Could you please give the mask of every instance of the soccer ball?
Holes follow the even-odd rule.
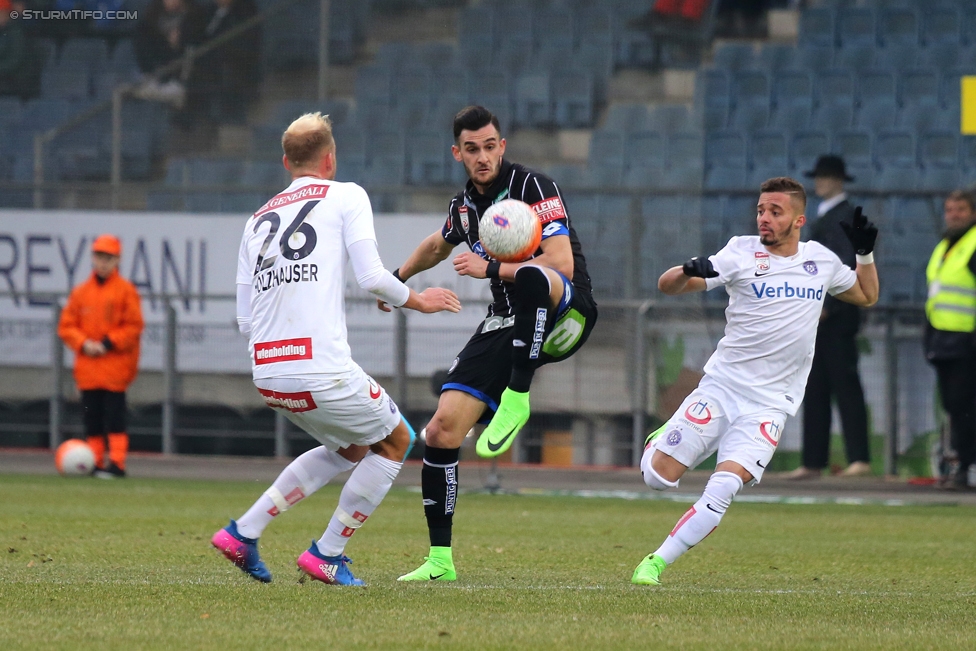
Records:
[[[66,476],[71,475],[90,475],[95,466],[95,454],[89,445],[83,441],[76,439],[70,439],[61,444],[58,448],[55,455],[55,465],[59,473]]]
[[[534,209],[524,202],[512,199],[506,199],[490,206],[479,221],[479,238],[486,252],[500,262],[520,262],[529,258],[539,247],[542,235],[542,226],[538,216]]]

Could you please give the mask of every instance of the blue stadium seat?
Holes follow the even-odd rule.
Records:
[[[752,67],[754,52],[753,46],[749,43],[725,43],[715,48],[712,64],[714,67],[728,71],[735,72],[747,69]]]
[[[760,67],[773,71],[784,69],[789,69],[797,66],[795,60],[797,53],[797,47],[789,45],[772,43],[766,43],[762,45],[757,61]]]
[[[517,78],[515,86],[515,121],[517,125],[532,127],[547,126],[551,124],[553,116],[550,77],[547,73],[526,73]]]
[[[0,96],[0,127],[19,124],[22,113],[22,104],[19,98],[7,96]]]
[[[259,192],[249,192],[232,191],[220,193],[219,197],[220,199],[218,211],[225,213],[237,213],[243,215],[249,215],[261,208],[271,195]]]
[[[881,131],[877,136],[875,143],[875,158],[878,169],[875,179],[875,187],[881,191],[913,190],[917,187],[918,181],[916,149],[914,137],[910,131]]]
[[[587,177],[585,166],[573,163],[556,163],[544,167],[545,173],[555,181],[560,190],[580,188],[585,186]]]
[[[697,190],[702,188],[704,179],[704,142],[701,133],[696,131],[683,131],[669,135],[667,145],[667,166],[661,181],[661,188],[676,190]]]
[[[700,206],[701,222],[701,245],[700,254],[711,255],[718,251],[729,241],[723,238],[724,234],[721,221],[724,199],[722,195],[710,195],[702,197]],[[705,294],[707,301],[712,291]]]
[[[450,150],[450,138],[444,130],[419,130],[409,132],[407,138],[408,167],[406,179],[408,183],[418,185],[441,185],[447,182],[446,152]]]
[[[962,137],[960,140],[960,159],[962,164],[962,168],[970,178],[976,171],[976,138],[968,137]]]
[[[886,47],[875,50],[875,65],[897,71],[903,69],[917,66],[922,52],[915,44],[899,44],[895,43]]]
[[[856,101],[856,86],[853,73],[849,70],[836,68],[822,71],[816,76],[815,91],[815,107],[812,119],[812,125],[817,129],[821,129],[831,132],[852,126]]]
[[[921,41],[928,47],[938,44],[958,44],[962,41],[961,34],[962,22],[959,7],[944,4],[925,8],[921,29]]]
[[[506,72],[499,70],[486,70],[468,76],[468,95],[469,103],[485,106],[497,116],[500,122],[504,134],[512,125],[513,107],[510,78]]]
[[[695,107],[701,119],[703,128],[707,130],[722,129],[727,125],[729,112],[731,104],[731,86],[729,75],[723,71],[715,70],[699,70],[696,77],[695,100]]]
[[[363,185],[370,189],[377,187],[399,186],[403,183],[405,176],[405,169],[406,161],[404,134],[398,130],[383,130],[369,134],[368,143],[369,162],[363,177]]]
[[[640,131],[645,128],[648,117],[647,105],[643,103],[614,103],[608,108],[604,122],[603,128],[609,131],[624,132],[633,132]]]
[[[875,69],[862,71],[857,76],[859,81],[858,94],[858,110],[856,120],[857,126],[875,131],[891,128],[895,125],[895,121],[897,114],[897,105],[895,79],[894,73],[886,70]]]
[[[679,265],[692,256],[704,253],[698,246],[701,239],[701,201],[695,197],[647,197],[642,200],[641,210],[643,227],[640,248],[642,253],[640,286],[644,292],[655,292],[658,279],[662,273],[671,267]]]
[[[900,109],[898,120],[899,126],[917,131],[922,131],[932,127],[942,127],[944,118],[939,99],[939,94],[941,79],[937,71],[933,69],[906,70],[899,75],[897,92]]]
[[[730,195],[725,197],[722,207],[722,215],[721,219],[723,247],[733,236],[754,235],[758,233],[757,220],[757,203],[755,195],[746,196],[740,195]]]
[[[801,12],[799,26],[799,43],[803,46],[824,46],[833,48],[836,40],[836,32],[835,25],[836,15],[833,9],[826,8],[808,8]]]
[[[581,74],[577,72],[559,71],[553,73],[551,80],[552,101],[554,123],[561,128],[579,128],[592,126],[594,119],[594,102],[595,98],[592,78],[587,74]]]
[[[574,13],[559,7],[545,7],[534,10],[532,21],[536,47],[533,57],[533,65],[548,69],[558,62],[572,57],[575,42]]]
[[[455,67],[460,65],[457,46],[451,43],[437,42],[415,44],[415,55],[417,58],[417,63],[437,72],[439,78],[442,69]]]
[[[854,7],[839,9],[837,16],[837,27],[838,39],[842,50],[852,46],[873,46],[877,43],[876,18],[874,10],[870,8]]]
[[[665,137],[657,131],[643,131],[630,134],[627,138],[627,145],[625,149],[626,165],[626,171],[623,178],[623,186],[632,189],[655,188],[660,186],[666,164]]]
[[[813,111],[813,80],[811,74],[804,70],[781,70],[774,73],[772,86],[773,90],[773,111],[771,126],[786,129],[791,131],[808,127],[810,123]]]
[[[835,53],[833,64],[840,68],[852,69],[856,71],[868,69],[876,65],[877,61],[877,50],[874,45],[852,45],[840,48]]]
[[[337,146],[337,181],[362,183],[366,173],[368,159],[366,151],[366,138],[362,129],[353,125],[346,124],[334,129],[334,135]]]
[[[829,69],[834,65],[835,51],[832,46],[806,45],[801,45],[796,51],[794,59],[794,63],[797,67],[804,68],[814,71],[819,71]]]
[[[646,123],[647,128],[659,131],[666,134],[673,133],[691,128],[691,116],[686,105],[682,104],[676,105],[660,105],[656,107],[648,113]]]
[[[705,173],[704,186],[706,190],[720,190],[741,188],[745,185],[747,166],[747,149],[745,137],[739,131],[720,131],[707,134],[705,153]]]
[[[757,187],[768,178],[786,175],[789,163],[787,134],[780,130],[763,130],[751,134],[749,150],[750,164],[747,185]]]
[[[954,130],[930,131],[920,136],[918,145],[919,153],[919,161],[922,167],[919,179],[919,189],[931,191],[949,191],[959,186],[960,177],[959,170],[960,166],[959,143],[960,138],[958,132]]]
[[[102,69],[108,65],[109,55],[107,43],[104,39],[96,38],[71,38],[62,45],[59,57],[59,62],[82,62],[92,69]]]
[[[954,42],[937,42],[920,49],[918,62],[920,66],[941,69],[955,67],[965,55],[963,51],[963,47],[959,44]]]
[[[789,162],[789,168],[793,177],[800,176],[805,172],[813,169],[817,158],[832,151],[827,133],[823,131],[811,130],[805,130],[794,133],[790,141]]]
[[[940,86],[940,104],[946,108],[959,108],[961,99],[961,78],[972,73],[972,69],[955,67],[943,71]]]
[[[378,103],[386,105],[390,103],[393,87],[392,81],[393,77],[391,69],[377,65],[358,66],[356,73],[355,86],[355,94],[357,102],[357,108],[367,103]]]
[[[186,163],[186,184],[192,186],[214,186],[235,185],[239,183],[243,165],[240,159],[189,159]]]
[[[86,66],[77,62],[64,66],[53,66],[49,65],[43,70],[41,78],[41,94],[43,98],[58,99],[88,99],[91,95],[91,70]]]
[[[919,15],[913,7],[885,7],[880,10],[878,29],[881,45],[888,47],[894,44],[910,45],[914,46],[919,43]]]
[[[588,177],[597,186],[619,187],[622,183],[625,165],[625,145],[627,138],[623,132],[595,131],[591,140],[588,162]]]
[[[280,162],[260,160],[249,160],[244,162],[243,168],[238,183],[243,187],[255,189],[266,189],[274,192],[285,187],[289,182],[289,175]],[[256,205],[252,210],[260,207]]]
[[[733,77],[733,95],[732,99],[733,109],[729,122],[730,127],[747,131],[763,128],[769,123],[770,111],[770,100],[769,75],[764,71],[751,70],[735,73]]]
[[[843,157],[849,173],[855,177],[855,181],[849,183],[848,187],[852,190],[869,190],[873,188],[875,171],[874,160],[872,156],[872,137],[868,131],[856,129],[840,130],[834,135],[831,151]]]

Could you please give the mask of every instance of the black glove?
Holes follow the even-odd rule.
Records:
[[[690,277],[711,278],[719,276],[719,272],[715,271],[712,263],[708,257],[694,257],[684,263],[682,268],[685,275]]]
[[[867,217],[862,214],[862,206],[857,206],[853,215],[852,226],[843,221],[839,222],[846,235],[853,245],[857,255],[866,255],[872,253],[878,236],[878,229],[874,224],[868,221]]]

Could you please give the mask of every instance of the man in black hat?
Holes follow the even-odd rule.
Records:
[[[847,476],[870,475],[867,417],[863,391],[858,372],[858,351],[856,339],[860,323],[860,309],[829,296],[825,300],[817,335],[814,359],[807,383],[804,401],[802,466],[787,475],[791,479],[817,478],[828,465],[832,410],[832,399],[836,401],[841,418],[846,454],[849,465],[841,474]],[[815,193],[821,200],[817,208],[818,218],[812,225],[810,238],[829,248],[848,266],[855,268],[855,251],[841,226],[841,222],[852,223],[854,208],[847,200],[844,183],[855,179],[846,173],[844,159],[834,155],[823,155],[817,161],[814,170],[805,172],[805,176],[814,178]]]

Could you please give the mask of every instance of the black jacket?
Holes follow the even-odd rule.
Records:
[[[839,224],[843,221],[850,225],[853,219],[854,207],[845,199],[816,220],[811,227],[811,240],[819,242],[835,253],[843,263],[852,269],[856,268],[855,249]],[[852,336],[857,333],[860,323],[860,311],[857,306],[844,302],[832,296],[827,296],[824,303],[825,320],[830,320],[834,326],[849,332]]]

